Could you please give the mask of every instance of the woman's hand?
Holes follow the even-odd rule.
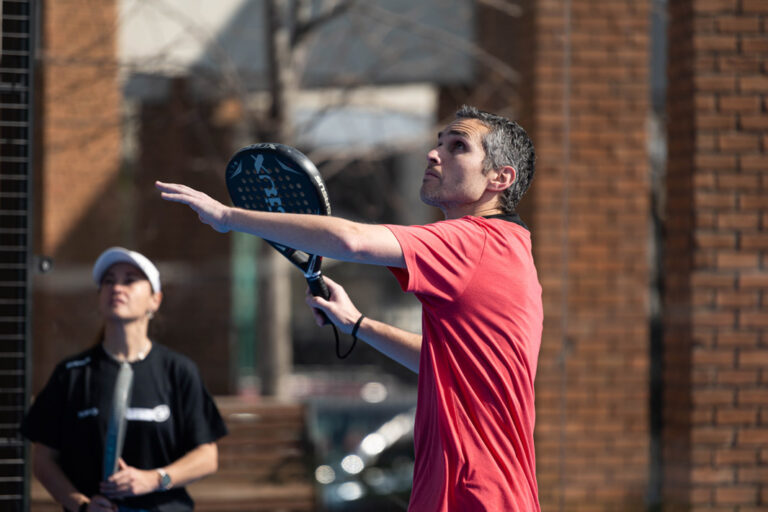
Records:
[[[119,468],[117,472],[110,476],[108,480],[100,483],[100,490],[105,496],[112,499],[143,495],[156,491],[158,487],[159,478],[157,472],[153,470],[142,470],[127,465],[123,459],[119,459]]]
[[[91,497],[86,510],[89,512],[118,512],[118,507],[107,499],[105,496],[99,495],[95,495]]]

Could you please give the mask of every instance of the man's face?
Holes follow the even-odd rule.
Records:
[[[488,128],[475,119],[457,119],[439,133],[437,146],[427,153],[428,162],[420,192],[423,203],[440,208],[448,217],[448,212],[465,210],[480,200],[485,192],[488,184],[488,178],[483,172],[483,161],[486,155],[482,145],[482,137],[488,132]]]

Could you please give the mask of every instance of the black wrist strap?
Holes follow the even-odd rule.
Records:
[[[351,332],[352,337],[356,340],[356,336],[359,329],[363,320],[366,316],[362,314],[356,322]]]
[[[361,315],[356,322],[351,332],[352,338],[353,336],[353,341],[349,349],[345,354],[341,355],[339,348],[339,341],[335,328],[334,331],[336,334],[336,350],[338,359],[343,359],[349,356],[354,348],[357,342],[357,333],[363,320],[366,316],[361,314]]]
[[[78,508],[78,512],[87,512],[89,503],[87,502],[82,502]]]

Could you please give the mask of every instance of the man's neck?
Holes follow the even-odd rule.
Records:
[[[478,207],[474,208],[460,208],[448,210],[442,210],[446,220],[450,220],[460,218],[465,216],[488,217],[494,215],[502,215],[503,211],[497,207]]]

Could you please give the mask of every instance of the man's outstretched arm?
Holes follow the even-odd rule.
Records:
[[[359,223],[337,217],[313,215],[252,211],[227,206],[205,194],[184,185],[163,183],[158,181],[156,185],[163,199],[187,205],[198,214],[200,220],[220,232],[239,231],[252,234],[268,240],[310,253],[345,261],[404,268],[405,264],[402,249],[392,232],[384,226]]]
[[[357,337],[385,355],[398,362],[417,374],[419,370],[419,359],[423,336],[394,327],[388,324],[365,317],[362,322],[357,332]],[[323,320],[316,310],[322,310],[331,322],[338,326],[343,333],[350,334],[361,313],[350,300],[344,288],[326,276],[325,280],[330,292],[330,298],[326,300],[307,293],[306,302],[313,309],[318,325],[322,325]]]

